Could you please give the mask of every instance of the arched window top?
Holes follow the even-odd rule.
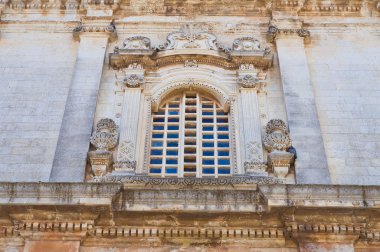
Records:
[[[179,91],[175,93],[170,97],[162,101],[156,112],[152,113],[152,127],[150,153],[149,168],[150,175],[166,177],[172,176],[181,177],[201,177],[210,176],[214,177],[230,175],[231,173],[230,155],[229,116],[213,96],[194,91]]]
[[[218,101],[221,107],[225,112],[229,111],[229,105],[230,105],[228,97],[226,93],[219,88],[218,88],[213,85],[201,82],[190,81],[185,83],[179,82],[171,84],[166,87],[161,89],[153,95],[152,100],[152,111],[157,112],[159,105],[165,100],[180,92],[193,91],[212,95],[214,100]]]

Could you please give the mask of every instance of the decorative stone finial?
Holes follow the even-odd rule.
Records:
[[[285,179],[285,178],[289,172],[290,166],[294,161],[294,154],[286,151],[292,146],[292,141],[289,135],[285,122],[279,119],[271,119],[266,126],[266,135],[263,141],[265,149],[269,152],[268,157],[268,168],[272,169],[275,175],[280,178]]]
[[[115,147],[117,143],[118,134],[117,131],[117,126],[112,119],[105,118],[99,121],[96,126],[96,131],[92,135],[90,139],[91,144],[96,147],[96,150],[88,152],[88,156],[92,169],[93,174],[95,177],[104,176],[111,167],[112,161],[112,154],[109,150]]]

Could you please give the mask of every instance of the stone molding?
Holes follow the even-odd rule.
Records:
[[[119,176],[111,174],[100,178],[96,180],[96,182],[117,183],[139,184],[154,185],[191,186],[196,186],[228,185],[251,184],[268,184],[283,183],[283,181],[275,178],[264,176],[238,176],[215,178],[163,178],[147,176],[142,175],[128,176]]]

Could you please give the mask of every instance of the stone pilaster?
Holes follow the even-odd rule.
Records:
[[[310,33],[304,29],[303,30],[300,22],[288,19],[279,19],[272,22],[268,31],[268,39],[273,40],[276,44],[279,62],[285,102],[290,134],[292,135],[293,145],[297,150],[297,154],[296,173],[297,183],[309,184],[326,184],[330,183],[330,178],[317,111],[315,99],[304,46],[304,40],[309,38]]]
[[[89,142],[92,130],[96,104],[103,66],[105,53],[110,34],[114,36],[115,30],[112,24],[107,26],[102,29],[90,28],[95,26],[89,23],[78,26],[74,31],[74,37],[80,38],[80,43],[75,67],[67,100],[56,151],[52,169],[50,176],[50,181],[83,181],[85,172],[87,154],[89,147]]]
[[[261,130],[260,115],[258,97],[258,90],[265,84],[260,82],[255,71],[252,72],[240,71],[238,79],[238,84],[240,85],[241,109],[241,117],[243,121],[241,123],[243,134],[242,133],[243,139],[241,139],[243,146],[243,150],[244,152],[243,161],[245,173],[261,174],[265,174],[267,175],[265,167],[263,164],[263,154]]]
[[[114,166],[115,171],[131,172],[135,172],[136,166],[136,153],[138,129],[140,112],[141,92],[144,79],[144,69],[133,70],[127,69],[125,71],[125,75],[121,83],[118,83],[123,86],[124,94],[122,109],[120,142],[117,155],[117,160]]]

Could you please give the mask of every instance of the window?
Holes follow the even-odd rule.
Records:
[[[201,177],[210,176],[214,177],[230,175],[231,171],[230,158],[229,120],[228,115],[214,99],[200,94],[196,92],[189,91],[177,96],[173,97],[159,107],[158,111],[152,115],[152,127],[149,169],[149,174],[165,177],[171,176],[182,177]]]

